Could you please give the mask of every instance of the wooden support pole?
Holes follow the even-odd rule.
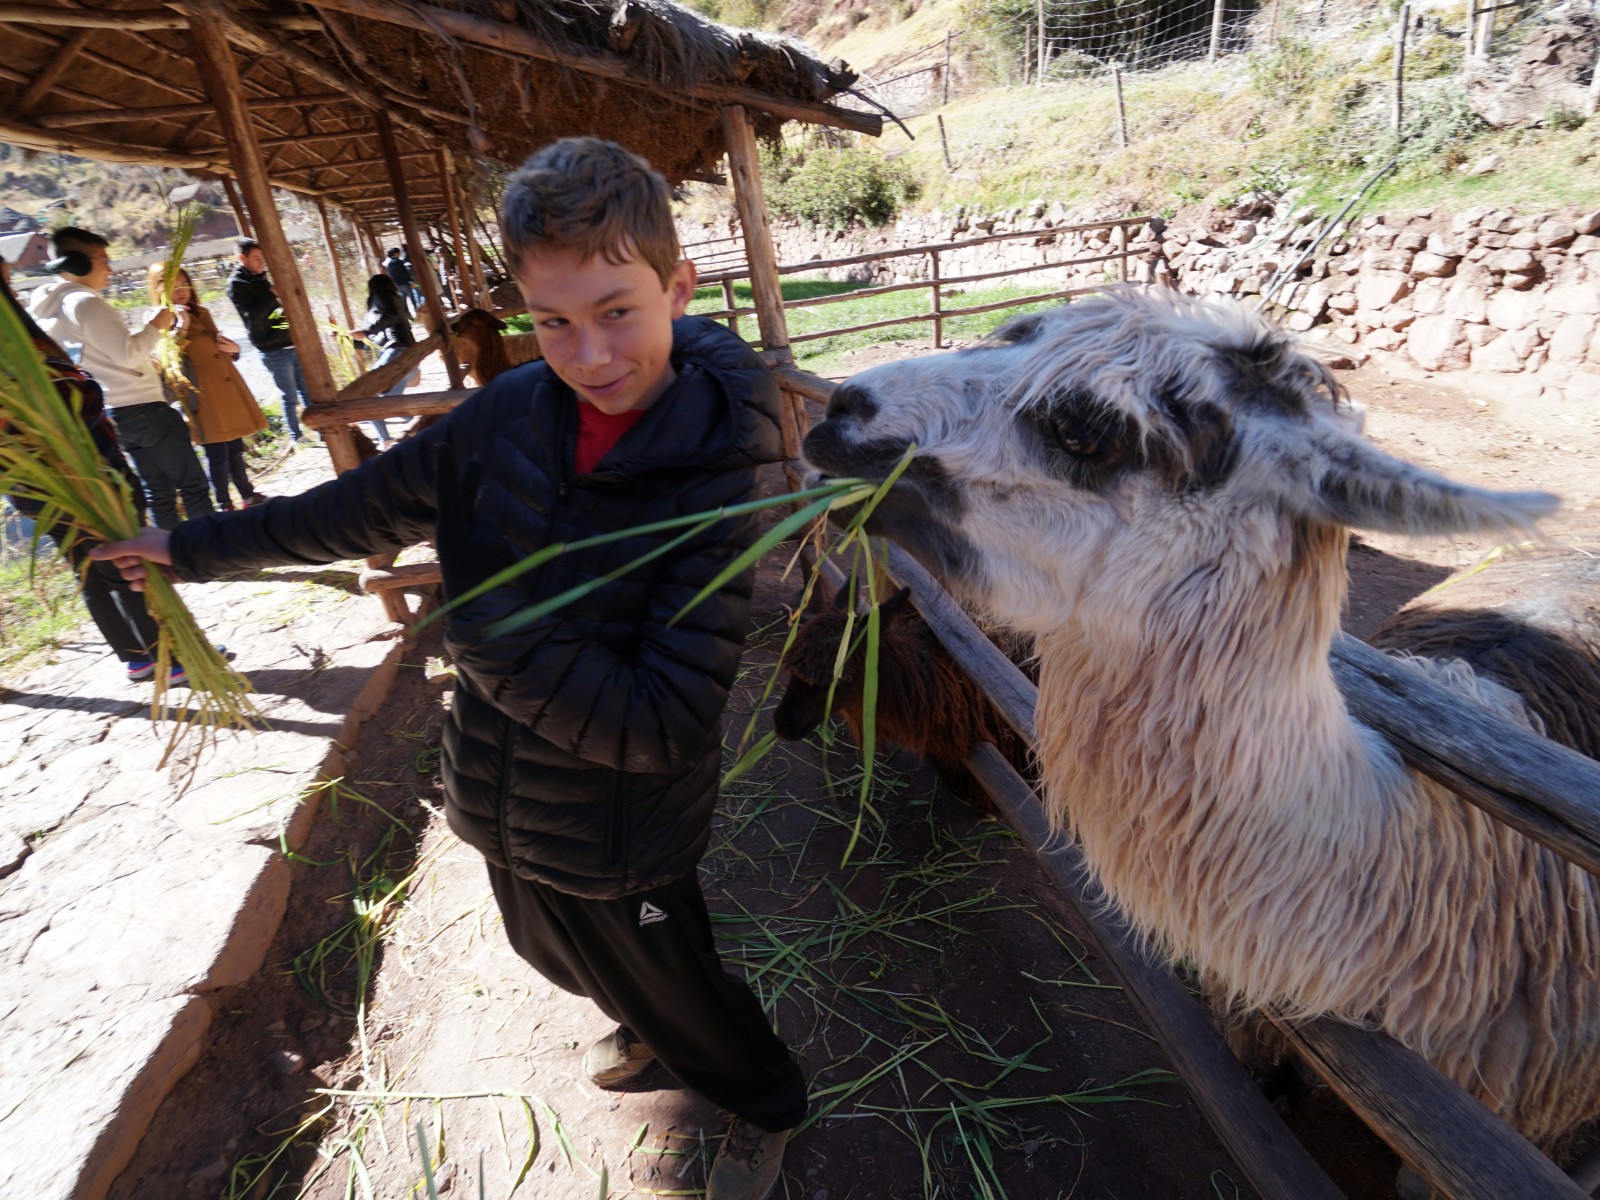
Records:
[[[355,325],[347,291],[337,245],[325,203],[320,198],[316,201],[321,229],[330,261],[335,288],[339,298],[344,316],[346,329],[354,329]]]
[[[1220,54],[1226,10],[1226,0],[1215,0],[1214,4],[1207,61],[1215,62]]]
[[[394,190],[400,224],[405,237],[415,279],[423,291],[426,308],[433,326],[430,331],[441,335],[443,342],[441,353],[452,389],[461,389],[464,379],[459,361],[450,344],[448,325],[439,294],[437,278],[428,260],[420,237],[405,180],[392,125],[386,112],[378,112],[375,116],[380,142]]]
[[[236,223],[241,233],[246,237],[254,238],[253,227],[248,210],[241,200],[234,180],[230,177],[224,176],[221,181],[236,219]]]
[[[58,47],[50,62],[35,76],[23,94],[18,99],[13,110],[16,116],[26,116],[31,113],[70,68],[74,60],[87,41],[95,35],[95,29],[80,28]]]
[[[1410,4],[1402,4],[1394,36],[1394,60],[1391,123],[1392,129],[1397,132],[1401,129],[1404,115],[1404,72],[1407,35],[1409,30]]]
[[[743,232],[755,308],[762,341],[765,349],[782,352],[788,348],[789,340],[776,258],[763,190],[754,128],[745,109],[733,104],[722,109],[722,123],[737,208]]]
[[[459,297],[459,308],[464,309],[469,306],[468,272],[467,257],[455,190],[446,153],[441,150],[438,155],[438,165],[442,182],[445,189],[445,210],[454,251],[456,271],[456,284]]]
[[[455,177],[459,198],[458,202],[463,223],[463,231],[472,272],[476,304],[489,311],[493,306],[483,261],[483,252],[472,227],[474,204],[472,190],[465,173],[459,169],[459,163],[455,163],[457,170]]]

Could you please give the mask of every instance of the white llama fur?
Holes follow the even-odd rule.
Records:
[[[1036,636],[1040,659],[1039,751],[1052,821],[1071,830],[1111,899],[1142,934],[1200,967],[1229,1005],[1375,1021],[1547,1148],[1600,1110],[1600,900],[1596,879],[1407,769],[1394,749],[1348,714],[1327,662],[1346,592],[1347,526],[1426,534],[1527,528],[1556,505],[1543,493],[1495,493],[1454,483],[1388,456],[1364,441],[1329,372],[1290,341],[1232,305],[1123,290],[1008,325],[985,347],[871,369],[849,381],[805,448],[821,472],[870,475],[913,440],[919,457],[880,511],[880,529],[906,542],[968,604]],[[1460,664],[1427,664],[1435,679],[1533,729],[1539,725],[1514,694]]]

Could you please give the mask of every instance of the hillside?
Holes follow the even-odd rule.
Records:
[[[1395,67],[1395,9],[1384,3],[1324,3],[1301,12],[1280,4],[1231,13],[1216,63],[1206,63],[1207,30],[1193,21],[1195,5],[1143,5],[1141,11],[1176,13],[1166,42],[1131,32],[1118,7],[1100,10],[1099,24],[1083,22],[1060,0],[1046,10],[1052,50],[1043,88],[1035,81],[1034,3],[1017,0],[793,0],[772,18],[779,27],[849,61],[872,93],[902,115],[915,141],[892,125],[873,148],[908,168],[919,186],[914,206],[996,210],[1041,199],[1151,212],[1274,201],[1283,196],[1327,210],[1393,157],[1398,165],[1368,196],[1369,206],[1460,210],[1482,202],[1530,208],[1593,204],[1600,196],[1600,119],[1585,118],[1597,41],[1596,20],[1588,5],[1537,3],[1500,14],[1485,57],[1467,67],[1465,4],[1427,6],[1407,30],[1401,129],[1391,128]],[[1127,146],[1121,145],[1110,61],[1144,62],[1121,75]],[[940,74],[940,67],[946,33],[952,36],[951,100],[944,104]],[[936,117],[943,116],[948,168]]]
[[[112,242],[112,255],[117,257],[164,245],[170,233],[172,216],[167,194],[190,180],[181,171],[128,164],[104,163],[62,155],[34,154],[0,142],[0,205],[37,220],[49,228],[81,223],[104,231]]]

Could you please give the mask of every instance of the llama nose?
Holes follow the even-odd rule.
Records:
[[[863,423],[869,421],[875,416],[878,406],[863,387],[846,382],[835,390],[830,398],[826,413],[826,419],[853,417]]]

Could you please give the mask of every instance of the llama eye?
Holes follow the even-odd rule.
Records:
[[[1085,428],[1069,423],[1058,422],[1054,426],[1055,439],[1060,447],[1069,454],[1081,458],[1092,458],[1100,455],[1102,447],[1101,442],[1095,435]]]

